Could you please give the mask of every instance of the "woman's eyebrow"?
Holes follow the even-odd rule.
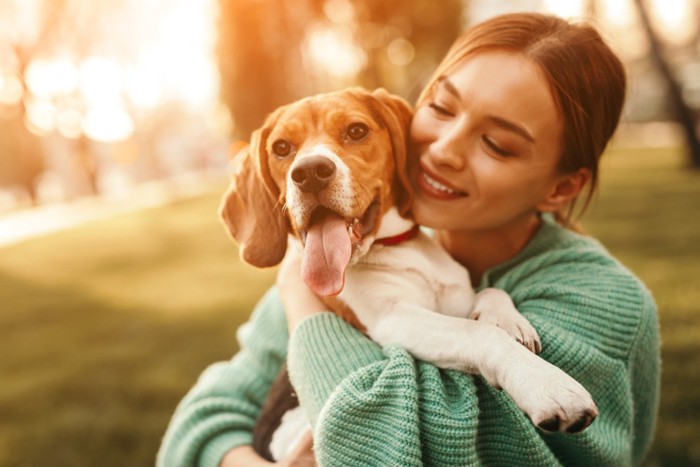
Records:
[[[452,82],[451,82],[447,76],[441,76],[438,80],[438,84],[443,86],[445,90],[456,97],[456,98],[461,99],[459,92]]]
[[[535,140],[531,133],[521,126],[509,120],[496,116],[491,115],[486,118],[496,125],[507,130],[515,133],[521,136],[531,143],[535,145]],[[460,93],[454,84],[449,79],[447,76],[441,76],[437,81],[438,85],[442,86],[445,90],[456,98],[461,99]]]
[[[535,144],[534,138],[526,129],[515,123],[511,121],[495,116],[488,116],[487,119],[496,125],[500,127],[513,132],[521,136],[530,142],[530,143]]]

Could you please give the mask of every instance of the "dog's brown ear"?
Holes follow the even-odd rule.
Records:
[[[257,267],[267,267],[276,265],[283,259],[287,246],[288,226],[278,202],[278,194],[273,194],[263,179],[261,161],[267,157],[264,147],[263,128],[254,132],[250,146],[241,148],[233,158],[234,174],[228,189],[223,196],[219,211],[220,217],[225,227],[231,236],[238,244],[241,258],[248,263]],[[268,161],[264,160],[266,169]]]
[[[408,160],[408,138],[413,111],[408,103],[400,97],[389,93],[382,88],[375,90],[372,94],[382,105],[383,109],[380,110],[387,126],[391,139],[395,160],[398,184],[396,192],[399,194],[396,202],[400,214],[405,217],[409,217],[413,198],[413,190],[410,182]]]

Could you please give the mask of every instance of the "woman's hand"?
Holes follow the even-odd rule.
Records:
[[[300,321],[308,317],[329,310],[326,306],[309,288],[303,280],[301,274],[301,257],[297,249],[290,247],[280,267],[277,277],[277,284],[280,296],[286,312],[290,335],[295,330]]]
[[[227,452],[218,467],[267,467],[275,465],[257,454],[251,445],[243,445],[232,449]]]
[[[311,431],[307,431],[302,437],[294,448],[287,457],[279,461],[277,465],[288,467],[314,467],[317,465],[313,451],[313,439]]]
[[[271,466],[290,467],[316,467],[316,463],[313,451],[313,440],[311,431],[307,431],[302,437],[293,450],[284,458],[275,463],[269,462],[257,454],[250,445],[240,446],[229,451],[222,460],[219,467],[267,467]]]

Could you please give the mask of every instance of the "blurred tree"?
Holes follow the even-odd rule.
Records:
[[[693,110],[684,100],[681,86],[675,77],[664,55],[662,42],[652,27],[649,15],[644,0],[635,0],[635,4],[638,11],[642,26],[650,44],[650,58],[661,75],[666,84],[668,96],[670,100],[671,109],[675,117],[682,126],[688,151],[691,166],[700,170],[700,139],[697,132],[698,119]]]
[[[109,12],[123,6],[123,0],[95,0],[88,2],[77,0],[38,0],[33,11],[36,15],[30,29],[15,28],[14,34],[9,34],[4,52],[12,57],[8,61],[14,63],[16,74],[20,79],[23,96],[9,114],[8,121],[4,126],[13,130],[3,135],[5,149],[0,154],[0,183],[7,185],[19,185],[25,188],[34,201],[36,196],[36,182],[45,168],[45,164],[39,138],[28,130],[24,123],[28,122],[27,104],[31,98],[31,90],[26,82],[28,68],[36,59],[47,59],[61,54],[77,62],[106,46],[101,40],[109,29]],[[87,185],[92,193],[97,192],[96,173],[96,164],[88,146],[79,141],[75,157],[76,166],[82,170],[89,181]],[[3,12],[16,21],[20,14],[19,2],[6,2],[2,4]],[[58,108],[69,101],[75,101],[75,95],[54,96]]]
[[[431,0],[391,0],[379,2],[369,0],[355,3],[358,27],[355,36],[358,43],[367,54],[367,64],[358,77],[358,84],[371,89],[382,86],[413,101],[417,98],[425,83],[463,28],[465,11],[467,2],[459,0],[445,0],[438,2]]]
[[[45,168],[39,138],[27,130],[20,112],[16,111],[0,119],[0,186],[22,189],[34,205],[37,200],[37,181]]]
[[[58,0],[46,3],[39,11],[39,23],[35,31],[30,34],[19,34],[7,39],[6,48],[12,56],[21,88],[20,95],[25,97],[18,101],[15,109],[11,109],[3,119],[3,131],[0,135],[1,146],[0,157],[0,185],[23,188],[30,197],[32,202],[36,202],[36,182],[45,168],[45,164],[38,137],[30,132],[24,123],[27,119],[26,98],[29,90],[25,80],[27,67],[33,58],[51,42],[58,27],[56,11],[64,7],[65,0]],[[9,17],[17,17],[18,13],[12,10],[18,6],[10,2],[3,5]]]
[[[291,85],[305,76],[300,48],[304,25],[310,24],[317,20],[319,12],[313,0],[294,0],[294,10],[290,9],[293,2],[284,0],[220,0],[219,43],[217,52],[221,77],[221,94],[230,111],[235,127],[236,136],[247,139],[251,132],[261,125],[266,115],[275,108],[298,98],[305,94]]]
[[[413,100],[428,77],[461,30],[465,1],[398,0],[220,0],[220,10],[218,58],[221,77],[221,96],[229,109],[234,123],[234,137],[247,139],[252,131],[261,125],[266,115],[277,107],[307,95],[359,84],[371,89],[380,86]]]

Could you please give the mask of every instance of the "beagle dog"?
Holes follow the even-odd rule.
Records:
[[[538,334],[515,308],[509,296],[502,290],[488,289],[476,294],[470,285],[469,273],[409,218],[412,196],[407,155],[407,140],[412,112],[407,103],[381,89],[371,92],[360,89],[351,89],[307,98],[275,110],[252,136],[250,145],[235,156],[233,180],[223,198],[220,213],[225,226],[238,245],[241,258],[253,266],[266,267],[280,263],[292,243],[289,254],[301,254],[301,274],[307,285],[341,316],[381,345],[398,344],[417,358],[444,368],[482,375],[490,384],[504,389],[537,426],[548,431],[578,432],[586,428],[597,415],[597,408],[589,393],[566,373],[537,356],[540,346]]]

